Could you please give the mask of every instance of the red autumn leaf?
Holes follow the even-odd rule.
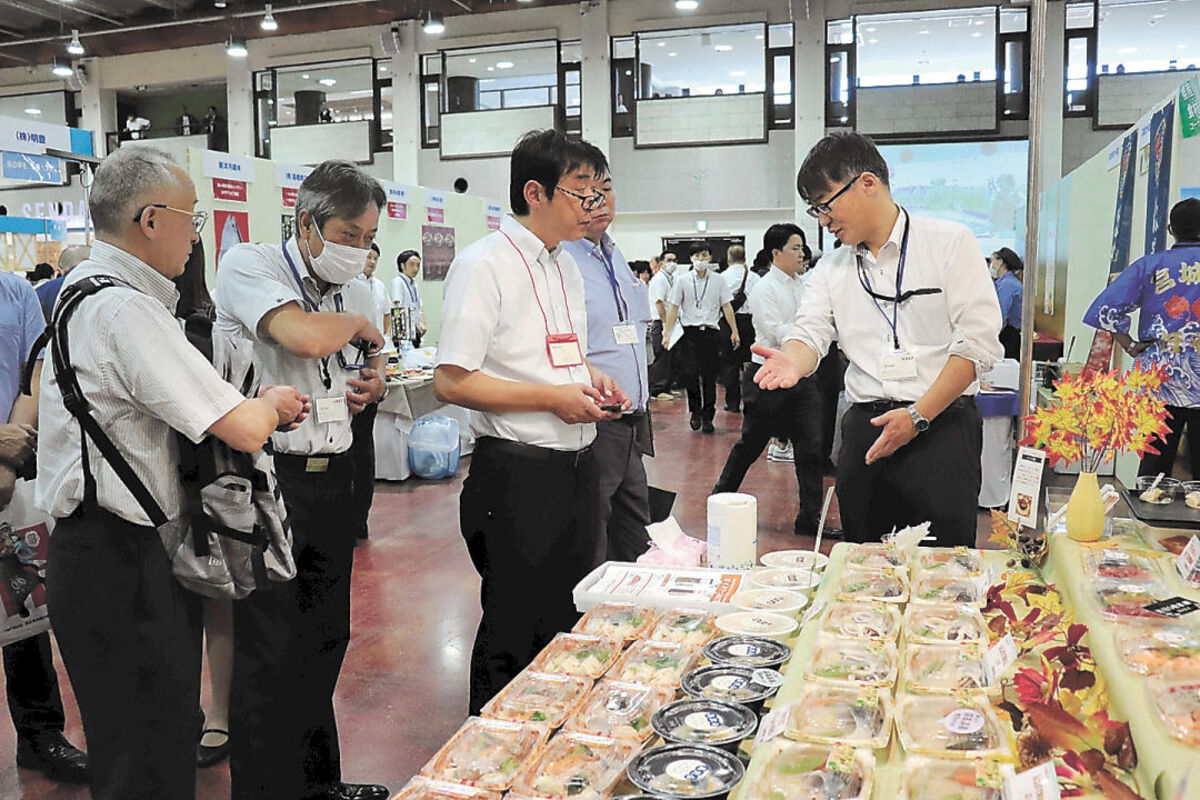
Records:
[[[1082,752],[1080,755],[1081,760],[1089,774],[1094,774],[1104,767],[1106,759],[1104,753],[1096,749],[1092,749]]]
[[[1101,790],[1106,800],[1143,800],[1142,796],[1136,793],[1105,769],[1100,769],[1092,774],[1093,781]]]
[[[1076,669],[1068,669],[1061,679],[1060,684],[1063,688],[1077,692],[1092,687],[1096,681],[1094,673],[1089,671]]]
[[[1102,739],[1073,717],[1061,709],[1042,703],[1028,703],[1026,709],[1027,719],[1050,744],[1062,749],[1080,751],[1100,748],[1103,744]]]
[[[1179,318],[1188,312],[1189,308],[1189,304],[1184,298],[1179,295],[1173,295],[1164,305],[1164,309],[1169,316],[1173,318]]]
[[[1069,626],[1067,634],[1067,642],[1070,647],[1074,647],[1082,640],[1083,636],[1087,634],[1089,628],[1085,625],[1080,623],[1074,623]]]

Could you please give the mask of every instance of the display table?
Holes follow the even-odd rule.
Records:
[[[435,414],[456,419],[460,427],[460,455],[466,455],[473,451],[473,440],[469,426],[469,412],[462,407],[442,404],[437,400],[431,376],[418,379],[388,380],[388,395],[380,402],[374,425],[374,437],[376,456],[376,480],[405,480],[411,475],[408,459],[407,438],[416,420],[426,415]]]

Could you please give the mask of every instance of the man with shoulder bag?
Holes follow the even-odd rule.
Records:
[[[745,247],[735,243],[727,249],[727,268],[720,274],[732,292],[731,304],[739,336],[739,346],[733,346],[728,323],[722,318],[719,323],[721,328],[722,360],[720,381],[725,390],[725,411],[736,413],[740,412],[742,399],[742,375],[744,364],[750,360],[750,348],[753,344],[755,331],[747,301],[752,291],[761,278],[750,270],[745,263]]]

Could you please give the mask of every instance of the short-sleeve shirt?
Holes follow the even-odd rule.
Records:
[[[679,307],[678,318],[683,326],[718,328],[722,306],[726,303],[731,303],[733,294],[723,277],[710,268],[704,277],[699,277],[694,269],[685,274],[676,276],[669,297],[669,303]]]
[[[478,241],[456,256],[448,271],[444,289],[442,326],[438,345],[437,365],[451,365],[508,381],[540,385],[591,384],[587,366],[555,367],[549,361],[547,334],[576,333],[582,353],[587,346],[588,331],[584,284],[577,263],[559,246],[549,252],[542,241],[511,216],[504,217],[500,229]],[[550,412],[471,412],[471,427],[476,436],[488,436],[556,450],[575,451],[590,445],[595,436],[595,424],[568,424]]]
[[[35,289],[21,276],[8,271],[0,271],[0,424],[8,422],[12,407],[19,393],[22,366],[29,357],[31,347],[45,326]]]
[[[353,440],[348,413],[344,419],[324,422],[317,420],[316,405],[320,398],[345,398],[349,379],[358,378],[359,371],[342,366],[355,364],[359,358],[358,349],[348,344],[339,352],[324,359],[300,358],[270,338],[259,336],[259,323],[267,313],[290,302],[322,312],[356,312],[373,321],[375,306],[368,285],[357,279],[340,286],[330,286],[322,295],[315,279],[309,274],[294,237],[284,244],[240,244],[229,250],[222,258],[214,295],[217,312],[217,327],[228,336],[253,342],[255,361],[262,366],[262,385],[291,385],[312,398],[314,412],[294,431],[273,433],[272,444],[276,452],[295,455],[320,455],[341,453],[349,448]],[[284,246],[291,260],[291,266],[284,254]]]

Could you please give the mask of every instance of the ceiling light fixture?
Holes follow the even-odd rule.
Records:
[[[73,56],[80,56],[84,54],[85,50],[79,38],[79,33],[77,29],[72,29],[71,34],[72,34],[71,39],[66,46],[66,52]]]
[[[303,73],[302,72],[301,77],[303,80],[307,80],[311,78],[309,73]]]
[[[423,25],[423,32],[430,35],[437,35],[442,34],[445,30],[444,18],[442,13],[430,11]]]
[[[52,61],[51,68],[52,75],[62,78],[67,78],[73,76],[73,70],[69,64],[63,63],[59,63],[56,59]]]
[[[731,77],[742,77],[746,75],[746,72],[743,70],[736,70],[731,72]]]
[[[714,46],[714,51],[719,52],[727,52],[732,51],[733,47],[727,44],[721,44]]]
[[[226,40],[225,50],[228,56],[236,58],[244,58],[248,55],[248,51],[246,43],[244,39],[240,37],[231,37]]]
[[[699,0],[675,0],[675,6],[677,10],[686,11],[691,11],[696,10],[699,6]]]
[[[214,0],[214,7],[218,9],[224,9],[228,6],[226,0]]]
[[[499,61],[495,65],[497,69],[509,69],[513,67],[514,63],[510,61]]]
[[[24,113],[29,115],[36,116],[41,115],[42,112],[40,108],[30,106],[24,109]]]
[[[676,57],[678,53],[674,52],[669,52],[667,53],[668,57]]]
[[[268,3],[265,6],[265,15],[260,23],[260,28],[265,31],[270,32],[275,32],[278,28],[278,24],[273,15],[272,8],[272,4]]]
[[[318,80],[319,84],[327,87],[331,87],[337,84],[336,79],[330,78],[322,78]]]

